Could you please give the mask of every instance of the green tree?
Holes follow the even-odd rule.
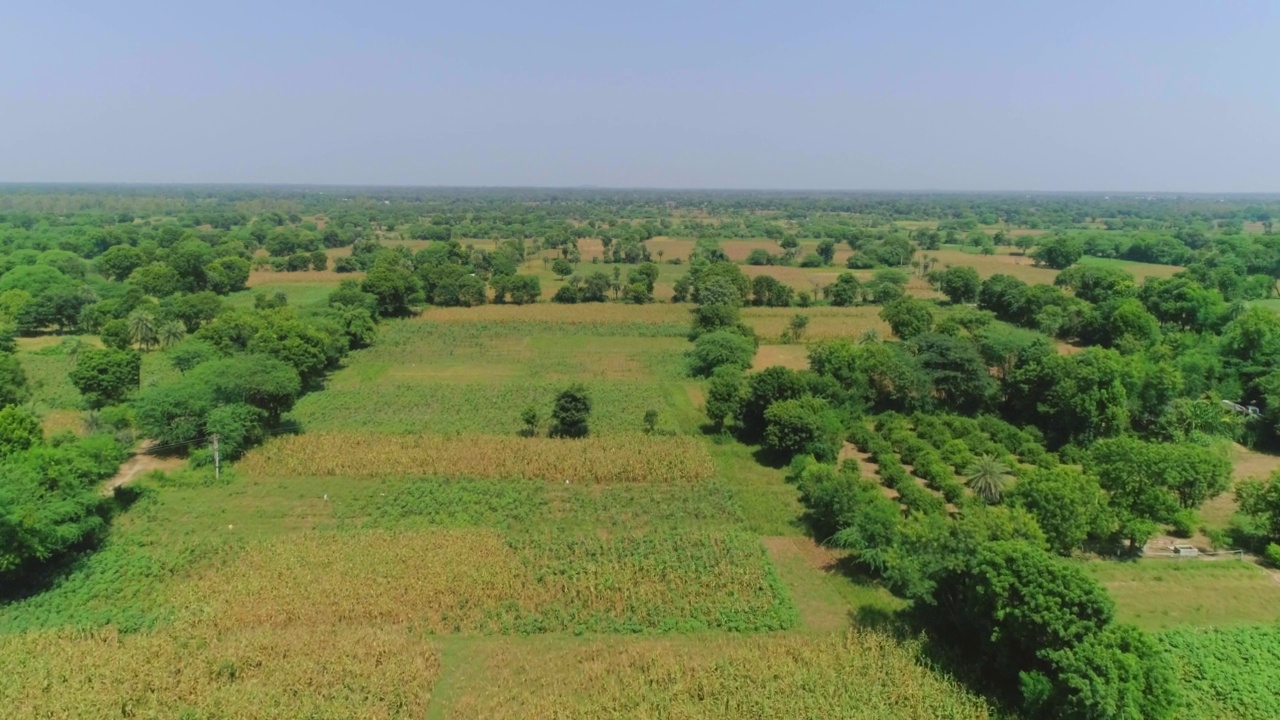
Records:
[[[738,423],[744,440],[748,442],[758,442],[763,439],[766,427],[766,411],[773,404],[780,401],[800,398],[807,392],[803,378],[797,372],[781,366],[773,366],[751,375],[747,378],[745,391],[739,410]]]
[[[524,426],[521,431],[521,435],[525,437],[537,437],[542,421],[540,412],[536,406],[529,406],[522,412],[521,419]]]
[[[186,327],[180,320],[174,319],[163,321],[156,330],[157,341],[160,347],[164,348],[168,348],[182,341],[186,336]]]
[[[158,342],[158,330],[154,314],[145,310],[139,309],[132,312],[127,319],[131,340],[145,351],[149,349]]]
[[[864,287],[864,297],[868,297],[871,301],[877,304],[885,304],[905,296],[908,274],[898,269],[887,268],[875,271],[872,278]]]
[[[1253,479],[1242,482],[1236,489],[1235,496],[1241,513],[1252,519],[1267,537],[1274,541],[1280,541],[1280,471],[1276,471],[1267,479]]]
[[[708,377],[719,367],[727,365],[742,370],[750,368],[756,351],[755,343],[749,338],[728,330],[718,330],[700,335],[694,340],[694,347],[686,354],[688,373],[695,377]]]
[[[792,316],[784,333],[783,338],[784,342],[789,343],[801,343],[810,321],[809,315],[799,313]]]
[[[966,471],[968,486],[975,494],[989,504],[998,503],[1006,492],[1013,480],[1009,467],[994,456],[985,454],[978,457]]]
[[[853,273],[846,272],[839,275],[834,283],[826,287],[825,293],[832,306],[843,307],[854,306],[860,302],[863,292],[862,284]]]
[[[794,399],[783,400],[770,404],[764,414],[765,424],[764,447],[779,456],[788,459],[797,454],[808,454],[823,462],[833,462],[838,455],[841,445],[842,426],[838,417],[825,400],[811,396]]]
[[[895,335],[903,339],[908,340],[928,331],[933,327],[933,315],[928,303],[909,296],[903,296],[890,302],[883,307],[879,317],[889,324]]]
[[[1108,505],[1108,497],[1095,478],[1072,466],[1061,465],[1046,469],[1035,469],[1025,472],[1008,496],[1009,503],[1028,511],[1042,528],[1050,548],[1062,555],[1069,555],[1074,551],[1084,549],[1087,543],[1103,540],[1116,529],[1115,518]]]
[[[69,379],[81,393],[90,407],[100,407],[120,402],[140,386],[141,368],[141,357],[136,351],[111,349],[90,349],[80,352],[75,366],[69,374]]]
[[[1072,236],[1058,235],[1040,244],[1032,255],[1037,264],[1059,270],[1064,269],[1076,263],[1083,254],[1083,248],[1079,240]]]
[[[7,406],[0,410],[0,461],[16,453],[23,452],[43,442],[43,430],[39,419],[30,410],[13,406]]]
[[[202,363],[213,359],[218,356],[217,350],[210,344],[202,340],[192,338],[184,341],[177,345],[170,348],[166,353],[170,362],[179,372],[184,374]]]
[[[205,269],[206,284],[209,290],[217,294],[222,295],[240,291],[245,289],[251,270],[250,262],[244,258],[232,256],[218,259],[209,264]]]
[[[974,268],[967,266],[955,266],[941,272],[938,279],[939,290],[954,304],[971,303],[977,301],[981,285],[980,277]]]
[[[592,405],[590,394],[582,384],[574,384],[564,390],[556,397],[551,415],[552,425],[550,432],[551,437],[582,438],[589,434],[589,421]]]
[[[373,295],[377,301],[379,315],[385,317],[405,317],[413,313],[410,306],[416,294],[420,292],[420,287],[417,279],[399,256],[388,253],[379,256],[367,274],[361,286],[362,291]]]
[[[96,265],[98,272],[109,279],[118,282],[124,282],[133,271],[145,264],[145,257],[142,252],[135,247],[128,245],[116,245],[109,248],[97,258]]]
[[[744,390],[744,378],[740,369],[731,365],[721,365],[712,372],[706,398],[706,413],[716,430],[724,429],[726,420],[737,416],[743,400]]]
[[[15,405],[25,402],[30,398],[27,376],[18,358],[13,353],[0,353],[0,407]]]
[[[835,241],[831,239],[824,239],[818,242],[816,251],[817,255],[821,258],[824,265],[829,265],[833,263],[836,246]]]
[[[129,275],[128,282],[138,287],[147,295],[159,298],[167,297],[178,291],[182,284],[180,276],[174,268],[167,264],[158,261],[138,267]]]
[[[552,271],[561,278],[567,277],[573,273],[573,266],[566,258],[556,258],[552,264]]]

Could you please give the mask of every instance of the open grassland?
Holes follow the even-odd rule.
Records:
[[[77,410],[82,408],[82,396],[70,380],[69,373],[74,369],[77,358],[77,348],[101,348],[101,343],[96,336],[41,336],[19,339],[17,357],[27,378],[32,401],[40,411]],[[153,352],[142,355],[141,383],[145,387],[169,378],[178,373],[163,353]]]
[[[1146,277],[1166,278],[1171,277],[1176,273],[1185,269],[1183,266],[1148,263],[1117,259],[1112,259],[1084,256],[1078,261],[1082,265],[1108,267],[1123,270],[1133,275],[1139,285]]]
[[[304,310],[326,305],[329,295],[346,276],[326,277],[320,280],[305,277],[311,273],[271,273],[269,280],[254,285],[248,290],[229,295],[227,299],[228,304],[233,307],[252,307],[256,296],[263,293],[270,295],[280,292],[285,295],[290,306]]]
[[[694,643],[672,640],[566,642],[534,648],[512,642],[488,647],[443,717],[504,719],[695,718],[734,720],[745,718],[845,719],[990,718],[984,702],[924,668],[918,647],[869,630],[819,637],[772,636],[741,639],[708,639]]]
[[[283,271],[261,270],[251,272],[246,284],[249,288],[258,291],[264,288],[276,288],[276,286],[299,284],[308,285],[335,285],[346,279],[363,280],[364,272],[341,273],[330,270]]]
[[[500,478],[521,478],[592,483],[656,483],[689,481],[710,478],[715,470],[703,444],[693,438],[624,435],[568,440],[477,435],[447,436],[311,433],[275,439],[249,453],[239,467],[255,475],[313,477],[334,476],[375,477],[442,474]]]
[[[129,718],[246,718],[357,717],[384,720],[424,716],[440,669],[438,654],[428,641],[401,628],[315,627],[304,633],[245,630],[215,636],[145,633],[122,635],[110,629],[92,633],[44,632],[0,637],[0,693],[5,717],[66,719],[120,717]]]
[[[1149,559],[1144,561],[1125,563],[1090,563],[1086,567],[1107,589],[1116,602],[1118,618],[1152,630],[1184,626],[1225,626],[1249,623],[1270,623],[1280,621],[1280,584],[1265,571],[1252,563],[1236,560],[1193,560]]]
[[[1250,626],[1226,629],[1199,628],[1164,632],[1156,636],[1171,657],[1185,703],[1184,720],[1264,720],[1280,716],[1280,624],[1263,627]]]
[[[493,304],[472,308],[429,308],[419,316],[420,320],[436,323],[463,324],[473,326],[500,323],[520,324],[520,331],[529,332],[549,325],[557,327],[568,326],[583,334],[611,334],[644,336],[660,334],[678,337],[688,333],[691,306],[660,303],[642,305],[591,303],[568,305],[538,303],[529,305]]]

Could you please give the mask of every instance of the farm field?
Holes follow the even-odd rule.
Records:
[[[609,306],[607,315],[585,305],[554,317],[540,306],[479,308],[474,317],[445,308],[386,325],[376,346],[355,354],[322,392],[306,396],[290,416],[302,433],[272,438],[227,471],[222,482],[191,472],[142,480],[143,496],[116,523],[109,541],[43,594],[0,607],[0,675],[15,677],[3,663],[22,662],[23,685],[0,690],[49,717],[77,717],[124,705],[137,716],[268,714],[383,717],[628,717],[679,714],[737,718],[749,708],[789,709],[792,716],[990,718],[986,702],[930,669],[919,647],[850,621],[861,609],[898,607],[886,591],[849,584],[802,534],[794,488],[734,446],[719,447],[702,437],[699,386],[682,372],[688,309],[670,306]],[[548,406],[556,388],[581,379],[594,394],[593,438],[577,442],[518,437],[520,411],[530,402]],[[832,335],[870,322],[860,312],[821,308]],[[51,697],[36,678],[69,672],[77,678]],[[659,409],[659,435],[643,435],[641,417],[646,408]],[[748,322],[782,323],[786,315],[763,309],[748,312]],[[106,697],[88,679],[114,678]],[[204,648],[199,663],[182,660],[190,647]],[[262,660],[275,654],[294,658],[287,666]],[[306,696],[280,692],[284,688],[317,688]]]
[[[1280,581],[1254,563],[1230,559],[1200,560],[1153,559],[1124,564],[1090,563],[1089,572],[1100,581],[1116,601],[1120,618],[1151,630],[1183,626],[1207,626],[1220,627],[1243,624],[1259,624],[1280,622]]]

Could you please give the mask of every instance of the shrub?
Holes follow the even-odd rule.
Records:
[[[1271,565],[1274,567],[1280,567],[1280,544],[1274,543],[1275,542],[1267,544],[1263,554],[1264,559]]]

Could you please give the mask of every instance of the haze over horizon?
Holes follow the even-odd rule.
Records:
[[[442,5],[376,2],[354,6],[289,0],[262,7],[240,1],[188,8],[144,0],[124,0],[110,7],[86,2],[13,6],[0,29],[0,182],[294,184],[354,186],[681,188],[809,190],[1272,193],[1280,189],[1280,91],[1272,76],[1280,63],[1280,6],[1271,3],[1089,2],[1053,7],[987,2],[964,6],[929,1],[867,7],[825,2],[790,3],[658,2],[618,8],[592,3]]]

